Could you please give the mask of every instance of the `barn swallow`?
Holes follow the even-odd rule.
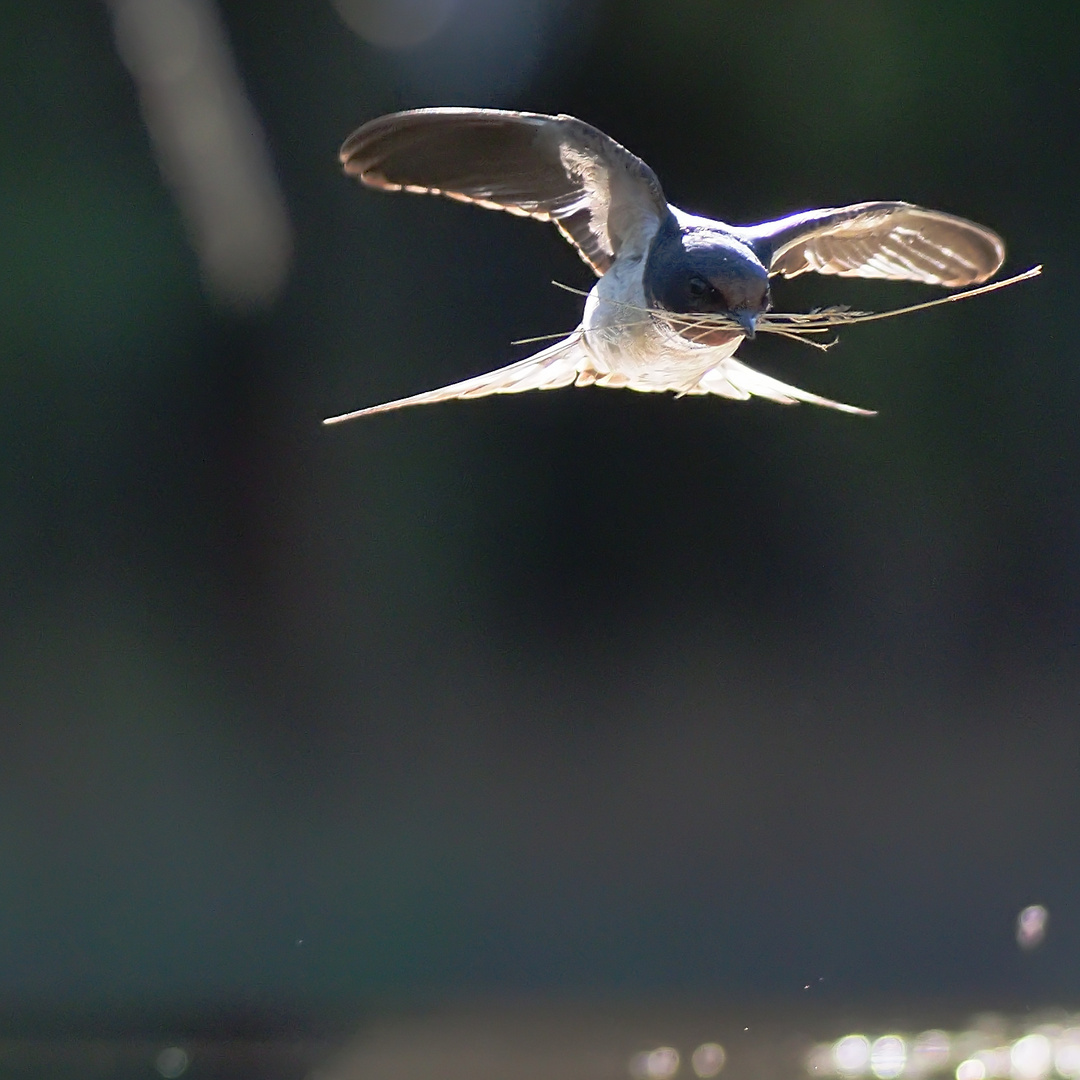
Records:
[[[736,226],[685,212],[667,202],[655,173],[647,164],[599,130],[571,116],[469,108],[433,108],[396,113],[371,120],[349,136],[339,152],[346,173],[373,188],[437,195],[555,224],[599,278],[587,297],[580,326],[560,341],[524,359],[458,383],[328,419],[332,423],[409,406],[502,393],[594,384],[643,391],[717,395],[738,400],[758,396],[786,404],[807,402],[853,413],[869,412],[790,386],[741,363],[733,355],[772,306],[770,277],[791,278],[809,271],[831,275],[917,282],[953,288],[985,282],[1004,260],[1004,243],[993,231],[962,218],[902,202],[878,201],[804,212],[755,225]]]

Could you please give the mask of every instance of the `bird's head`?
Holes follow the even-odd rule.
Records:
[[[678,314],[715,314],[733,320],[741,330],[721,329],[706,332],[696,326],[680,333],[703,344],[725,344],[740,334],[753,339],[758,317],[770,308],[771,302],[767,270],[750,248],[735,237],[716,229],[701,227],[682,227],[672,219],[658,232],[648,255],[643,282],[648,305],[659,312]]]

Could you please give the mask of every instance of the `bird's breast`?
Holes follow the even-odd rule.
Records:
[[[623,264],[618,261],[597,283],[587,299],[582,324],[584,344],[593,358],[598,374],[616,376],[620,383],[641,390],[681,389],[691,380],[732,355],[744,337],[736,330],[678,326],[648,308],[643,289],[641,261]]]

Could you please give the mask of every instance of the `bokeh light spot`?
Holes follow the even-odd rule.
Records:
[[[983,1063],[988,1080],[992,1078],[999,1080],[1010,1076],[1012,1071],[1011,1062],[1011,1053],[1009,1045],[980,1051],[974,1056]]]
[[[921,1075],[942,1070],[949,1060],[951,1045],[949,1036],[945,1031],[938,1029],[931,1029],[922,1032],[914,1039],[909,1060],[909,1071]]]
[[[1080,1076],[1080,1028],[1074,1028],[1065,1029],[1061,1034],[1056,1053],[1054,1065],[1058,1074],[1067,1080],[1077,1080]]]
[[[907,1057],[906,1047],[903,1040],[897,1035],[885,1035],[874,1042],[870,1052],[870,1067],[873,1075],[881,1080],[893,1080],[903,1072]]]
[[[418,47],[433,38],[449,20],[458,4],[458,0],[332,0],[334,7],[344,22],[359,35],[371,44],[388,49],[409,49]]]
[[[1048,911],[1043,905],[1030,905],[1022,910],[1017,917],[1016,930],[1016,939],[1022,949],[1032,949],[1038,946],[1045,938],[1048,920]]]
[[[175,1046],[164,1048],[155,1058],[155,1069],[164,1080],[175,1080],[187,1070],[189,1063],[189,1058],[187,1054],[182,1048]]]
[[[629,1071],[634,1080],[669,1080],[677,1074],[680,1063],[680,1056],[675,1048],[663,1046],[650,1051],[645,1051],[637,1054],[631,1059]]]
[[[870,1060],[870,1043],[866,1036],[861,1034],[850,1034],[837,1041],[833,1049],[833,1059],[838,1072],[847,1076],[855,1076],[865,1074]]]
[[[1013,1044],[1011,1052],[1012,1075],[1018,1080],[1040,1080],[1050,1072],[1053,1056],[1053,1051],[1049,1040],[1044,1035],[1036,1033],[1024,1036]]]
[[[698,1077],[705,1078],[713,1077],[719,1074],[723,1068],[726,1061],[726,1053],[723,1047],[718,1043],[708,1042],[698,1046],[693,1053],[691,1063],[694,1072]]]

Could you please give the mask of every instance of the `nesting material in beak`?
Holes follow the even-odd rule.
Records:
[[[757,315],[745,310],[732,311],[732,316],[742,329],[745,336],[749,339],[754,339],[756,333]]]

